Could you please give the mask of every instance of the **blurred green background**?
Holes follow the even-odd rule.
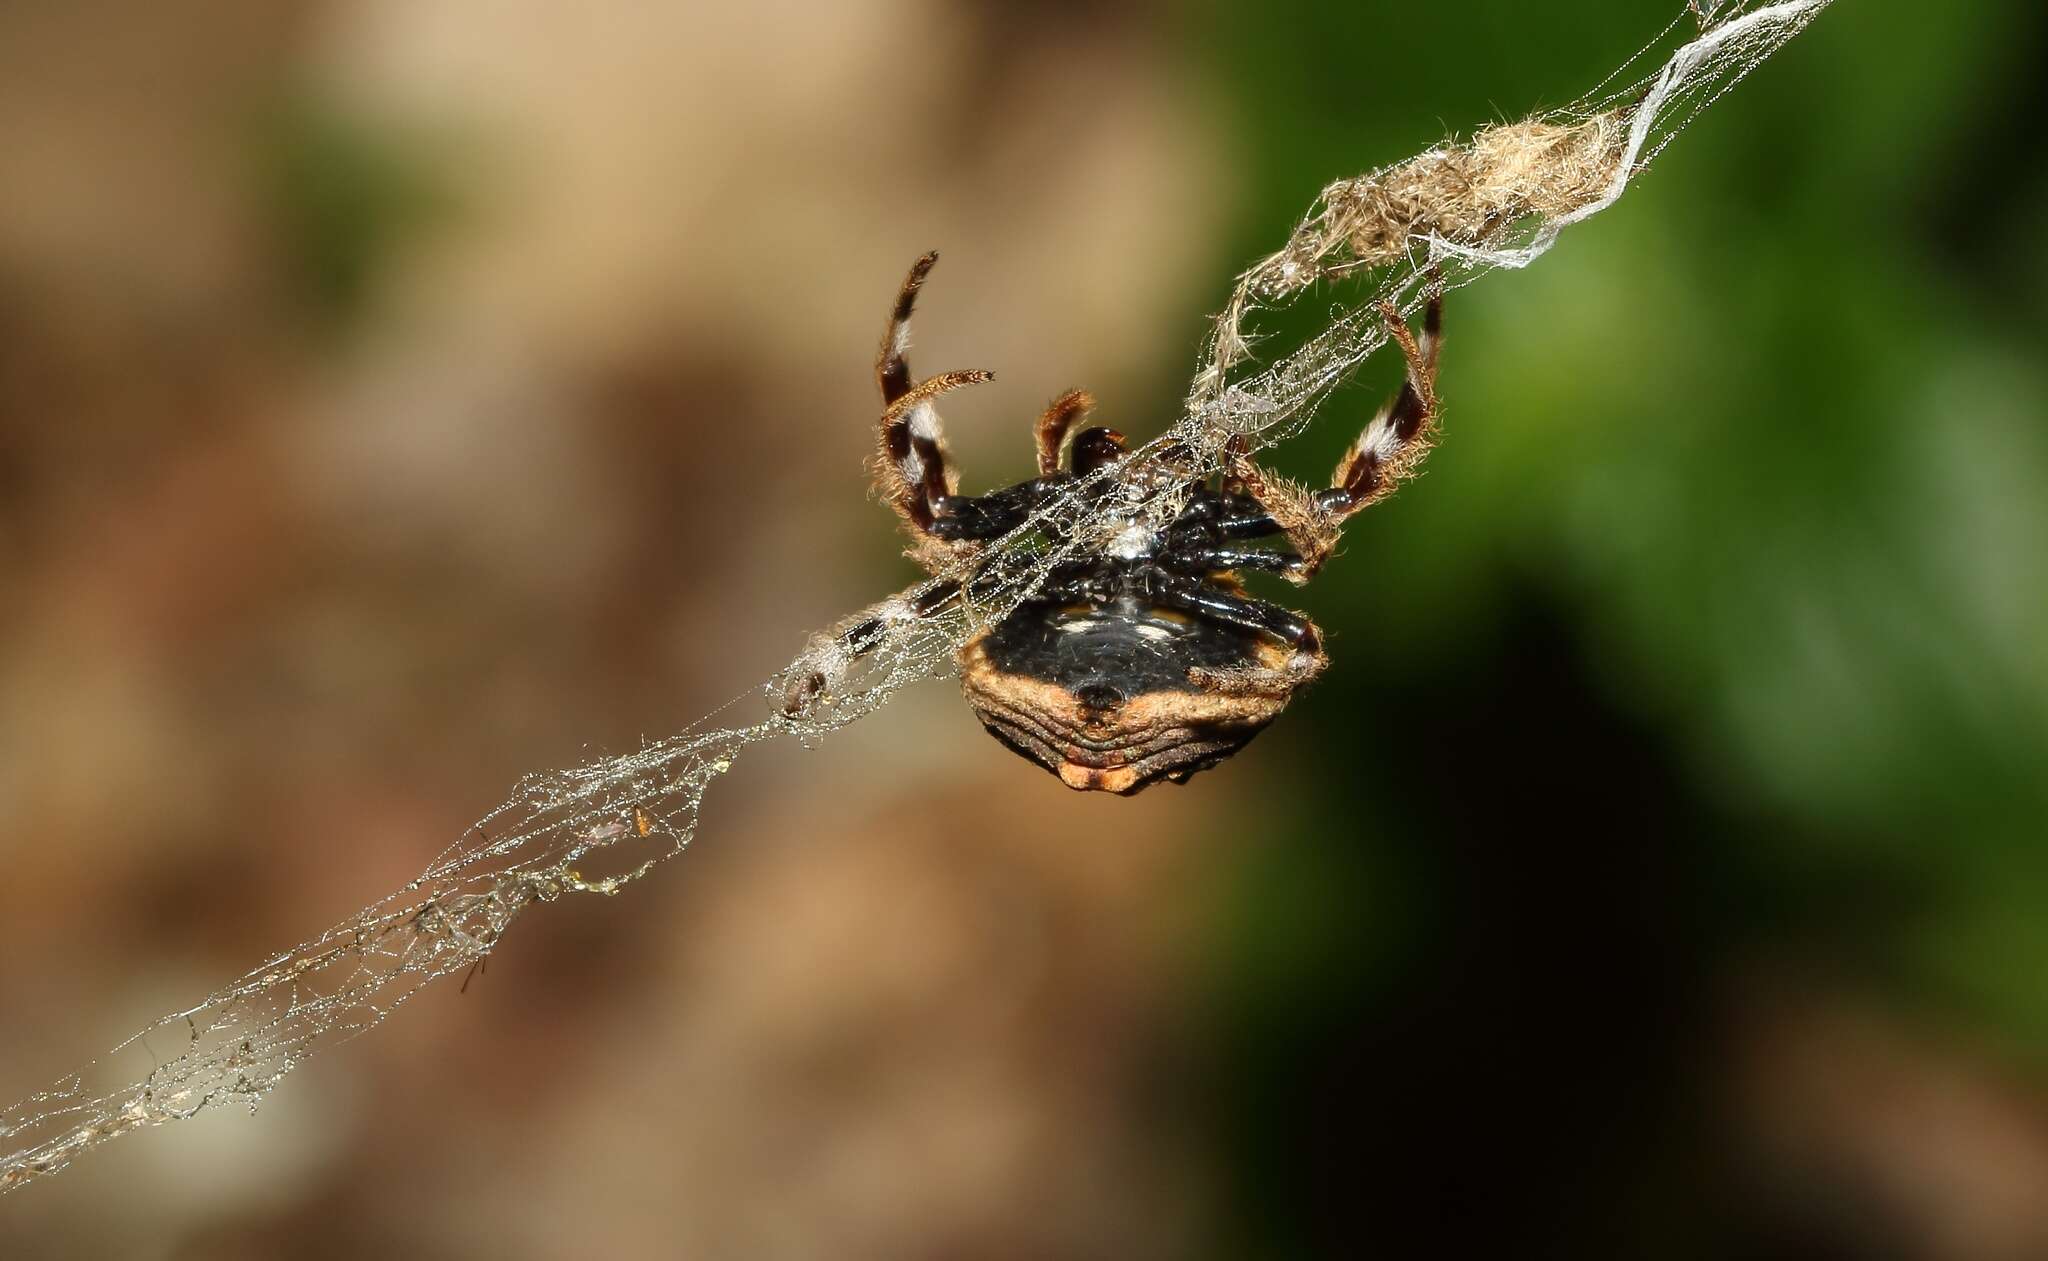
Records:
[[[1297,720],[1296,790],[1221,895],[1233,928],[1221,949],[1243,1255],[1321,1255],[1344,1240],[1404,1238],[1393,1254],[2048,1256],[2043,1166],[1971,1174],[2041,1140],[2038,1088],[2048,1059],[2048,456],[2040,295],[2048,289],[2048,169],[2040,159],[2042,16],[2012,5],[1838,7],[1682,136],[1625,200],[1532,268],[1451,296],[1445,443],[1424,480],[1353,537],[1347,562],[1311,596],[1344,662]],[[1459,129],[1595,81],[1633,48],[1635,4],[1407,6],[1285,4],[1209,12],[1210,66],[1233,90],[1257,199],[1231,237],[1242,255],[1279,238],[1319,180],[1426,144],[1442,119]],[[1330,408],[1292,471],[1312,476],[1345,441]],[[2016,1096],[1934,1102],[1976,1073],[2005,1075]],[[1885,1025],[1874,1047],[1833,1027],[1851,1019]]]
[[[2048,1251],[2048,479],[2041,7],[1841,3],[1688,129],[1626,196],[1526,271],[1495,273],[1448,302],[1444,439],[1421,480],[1353,524],[1343,554],[1296,600],[1330,632],[1335,668],[1225,768],[1127,802],[1077,797],[981,737],[947,684],[920,688],[814,753],[763,751],[714,792],[692,853],[619,901],[530,919],[468,993],[431,993],[384,1030],[310,1063],[257,1118],[217,1116],[139,1137],[0,1204],[0,1254],[11,1256],[1409,1256],[2028,1258]],[[1618,0],[1220,3],[684,6],[185,0],[0,7],[0,863],[0,1096],[13,1097],[410,877],[521,773],[670,732],[770,674],[814,627],[909,580],[887,513],[862,495],[873,343],[901,268],[926,247],[945,251],[919,323],[918,367],[993,367],[1001,379],[947,409],[971,489],[1023,475],[1027,418],[1057,389],[1087,383],[1133,436],[1171,415],[1229,277],[1277,245],[1323,184],[1586,90],[1679,7]],[[1394,380],[1378,362],[1273,462],[1319,479]]]

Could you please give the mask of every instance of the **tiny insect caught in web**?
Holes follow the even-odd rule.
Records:
[[[966,701],[994,738],[1075,789],[1132,794],[1162,780],[1180,782],[1231,757],[1278,716],[1296,693],[1328,665],[1320,631],[1305,615],[1250,595],[1240,576],[1258,572],[1305,584],[1333,552],[1346,519],[1387,494],[1418,465],[1435,436],[1442,296],[1432,291],[1418,336],[1388,303],[1379,312],[1407,364],[1406,381],[1341,458],[1327,490],[1308,491],[1253,464],[1243,438],[1232,438],[1215,475],[1192,473],[1175,458],[1175,448],[1133,451],[1114,428],[1082,426],[1094,403],[1078,389],[1055,398],[1034,425],[1039,476],[981,496],[963,496],[934,402],[947,391],[990,379],[988,372],[950,372],[914,382],[905,356],[912,308],[937,255],[928,253],[911,268],[892,311],[876,367],[883,402],[875,467],[878,487],[911,536],[909,554],[940,579],[893,613],[902,618],[932,618],[962,599],[957,563],[1030,521],[1057,546],[1075,542],[1061,518],[1033,519],[1034,511],[1057,496],[1073,496],[1091,538],[1051,566],[1026,599],[960,644],[956,657]],[[852,658],[883,642],[886,617],[866,616],[839,635],[837,649]],[[796,714],[826,682],[814,674],[793,688],[786,712]],[[1178,480],[1183,494],[1154,494]]]

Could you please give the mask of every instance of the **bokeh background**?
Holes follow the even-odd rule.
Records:
[[[1344,556],[1296,600],[1328,628],[1338,664],[1273,730],[1222,770],[1127,801],[1074,795],[981,736],[948,684],[921,687],[816,750],[756,750],[713,792],[693,851],[617,900],[533,913],[468,987],[437,986],[377,1033],[314,1059],[263,1108],[139,1135],[0,1202],[0,1256],[37,1257],[1209,1257],[1408,1256],[2018,1258],[2048,1256],[2048,391],[2042,6],[1843,3],[1686,132],[1630,194],[1525,273],[1497,273],[1450,301],[1445,440],[1421,482],[1353,524]],[[1087,383],[1134,436],[1170,416],[1230,276],[1279,241],[1322,183],[1589,88],[1661,25],[1675,1],[815,3],[18,0],[0,7],[0,1087],[9,1101],[408,879],[525,771],[637,746],[754,687],[820,625],[908,580],[889,516],[864,493],[873,343],[902,268],[939,246],[916,363],[999,372],[948,412],[971,487],[1012,481],[1029,467],[1028,419],[1059,388]],[[1320,476],[1393,378],[1379,363],[1276,462]]]

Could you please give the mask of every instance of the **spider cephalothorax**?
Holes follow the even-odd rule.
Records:
[[[878,486],[912,535],[911,555],[937,574],[954,569],[961,554],[1012,531],[1055,496],[1074,500],[1097,537],[1048,569],[1025,602],[963,643],[958,653],[964,695],[991,735],[1077,789],[1132,794],[1163,778],[1178,782],[1229,757],[1266,726],[1327,663],[1317,628],[1303,615],[1249,596],[1236,575],[1254,570],[1305,583],[1331,553],[1345,518],[1386,494],[1426,451],[1433,433],[1440,300],[1432,295],[1419,340],[1389,305],[1382,313],[1407,362],[1407,381],[1341,460],[1329,489],[1311,493],[1263,471],[1233,439],[1216,482],[1177,470],[1172,460],[1130,453],[1114,429],[1076,427],[1093,405],[1078,389],[1055,399],[1035,424],[1039,477],[982,496],[961,497],[934,403],[939,394],[990,378],[985,372],[950,372],[913,384],[904,355],[915,298],[937,255],[928,253],[911,269],[893,310],[876,369],[884,402],[876,464]],[[1178,478],[1171,513],[1126,509],[1130,487]],[[907,612],[930,617],[959,597],[959,583],[930,587]],[[844,632],[838,643],[854,654],[874,646],[881,627],[870,617]],[[1036,523],[1058,544],[1076,540],[1060,536],[1069,514]],[[1248,540],[1284,538],[1283,547],[1245,546]]]

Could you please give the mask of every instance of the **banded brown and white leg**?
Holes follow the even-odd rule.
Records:
[[[1433,444],[1438,406],[1436,390],[1437,361],[1441,340],[1442,301],[1440,293],[1433,293],[1426,306],[1422,335],[1418,340],[1390,303],[1379,305],[1390,335],[1403,354],[1408,374],[1395,398],[1382,409],[1340,461],[1334,473],[1330,490],[1317,497],[1321,503],[1345,517],[1387,495],[1399,481],[1410,475]]]
[[[938,256],[937,251],[930,251],[916,260],[906,277],[897,297],[878,355],[876,367],[877,379],[885,406],[896,401],[909,389],[911,382],[906,356],[910,334],[910,323],[917,297]]]
[[[956,493],[959,478],[948,457],[933,399],[952,390],[993,379],[993,374],[982,369],[942,373],[911,386],[885,409],[881,416],[878,478],[883,495],[919,539],[930,537],[938,502]]]
[[[915,542],[910,555],[932,569],[944,560],[948,546],[931,535],[937,502],[958,492],[958,474],[951,461],[935,401],[939,395],[963,386],[993,379],[986,371],[949,372],[912,384],[907,357],[911,318],[918,293],[938,255],[934,252],[921,257],[910,270],[899,293],[877,358],[876,373],[885,408],[880,419],[876,472],[878,490],[909,528]]]
[[[1442,313],[1441,293],[1430,294],[1419,339],[1389,302],[1379,304],[1390,337],[1403,354],[1407,375],[1397,395],[1385,405],[1339,461],[1328,489],[1312,493],[1267,471],[1250,460],[1244,439],[1234,437],[1226,448],[1225,475],[1268,511],[1277,530],[1286,534],[1302,558],[1300,566],[1285,576],[1298,583],[1308,581],[1336,547],[1344,520],[1387,495],[1413,472],[1433,444],[1439,407],[1436,384]]]

